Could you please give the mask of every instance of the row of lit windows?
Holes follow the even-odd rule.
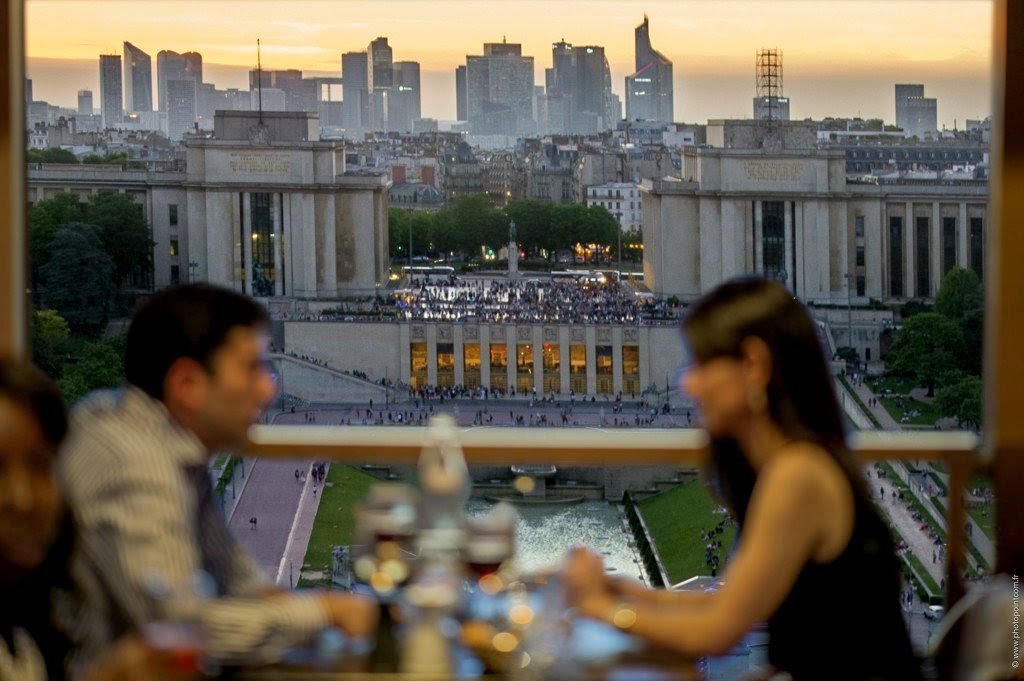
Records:
[[[545,392],[562,392],[560,348],[558,344],[544,343],[540,355]],[[535,352],[533,344],[523,343],[514,346],[517,389],[529,391],[534,387]],[[507,372],[509,364],[509,346],[505,344],[492,344],[487,347],[487,359],[490,370],[490,389],[507,389]],[[481,387],[482,350],[480,343],[464,343],[463,348],[464,384],[468,388]],[[455,360],[455,348],[453,343],[437,343],[435,354],[438,386],[454,386]],[[577,392],[586,392],[587,359],[585,345],[573,344],[569,346],[570,387]],[[595,347],[595,369],[598,376],[598,392],[611,393],[611,377],[614,373],[613,346],[599,345]],[[635,346],[622,346],[622,366],[624,391],[636,393],[639,385],[639,348]],[[411,383],[416,387],[427,384],[428,351],[426,342],[412,342],[410,346]],[[607,392],[599,389],[605,382],[609,386]]]

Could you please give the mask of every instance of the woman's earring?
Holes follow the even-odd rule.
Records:
[[[752,390],[748,395],[748,406],[753,413],[760,414],[767,410],[768,402],[766,392],[763,388],[759,390]]]

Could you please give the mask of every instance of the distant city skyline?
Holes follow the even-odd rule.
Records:
[[[162,50],[199,51],[204,59],[204,79],[220,88],[247,87],[247,72],[255,63],[255,37],[262,37],[265,69],[301,69],[308,75],[339,75],[342,52],[362,50],[376,36],[385,36],[403,59],[421,62],[423,116],[455,119],[455,68],[484,43],[506,39],[523,44],[523,54],[534,57],[534,84],[544,85],[544,68],[551,68],[551,45],[562,39],[572,43],[604,46],[611,70],[612,91],[624,99],[624,77],[633,71],[633,28],[648,14],[654,43],[675,65],[675,120],[697,122],[716,117],[750,117],[755,50],[775,46],[785,51],[785,95],[792,100],[792,118],[857,115],[894,120],[893,84],[924,83],[930,96],[938,97],[938,122],[948,127],[990,114],[991,3],[987,0],[887,0],[879,2],[836,0],[774,2],[745,0],[710,2],[567,0],[557,3],[518,0],[495,4],[468,0],[393,0],[385,4],[351,0],[289,3],[287,17],[280,16],[280,4],[260,1],[199,3],[190,1],[138,3],[128,13],[126,3],[27,0],[27,73],[34,81],[35,99],[74,108],[79,89],[99,90],[98,55],[117,52],[125,40],[152,55]],[[235,29],[227,36],[222,29],[228,21]]]

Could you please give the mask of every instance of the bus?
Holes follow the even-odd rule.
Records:
[[[427,265],[429,266],[402,266],[402,273],[404,278],[424,278],[429,277],[455,279],[455,267],[445,266]]]
[[[561,270],[559,271],[553,271],[550,273],[550,277],[553,282],[564,281],[570,281],[577,282],[591,275],[591,272],[584,270]]]

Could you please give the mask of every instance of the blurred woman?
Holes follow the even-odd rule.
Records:
[[[890,532],[872,504],[860,470],[846,445],[844,425],[816,326],[803,306],[780,284],[752,277],[724,283],[696,303],[682,324],[691,362],[682,375],[680,389],[694,399],[711,440],[706,477],[715,494],[730,508],[739,525],[738,544],[716,593],[682,593],[647,590],[606,577],[599,556],[580,548],[572,554],[565,574],[572,601],[583,615],[612,623],[660,646],[689,656],[726,654],[758,622],[768,622],[770,664],[797,679],[920,679],[920,668],[909,639],[899,605],[900,573]]]
[[[69,515],[64,511],[53,473],[55,458],[68,429],[66,408],[59,390],[44,374],[29,364],[0,358],[0,681],[54,681],[63,679],[70,650],[69,641],[53,623],[54,595],[68,585],[68,570],[74,534]],[[82,676],[87,681],[117,681],[138,678],[155,679],[180,678],[190,673],[155,652],[135,637],[122,640]]]

